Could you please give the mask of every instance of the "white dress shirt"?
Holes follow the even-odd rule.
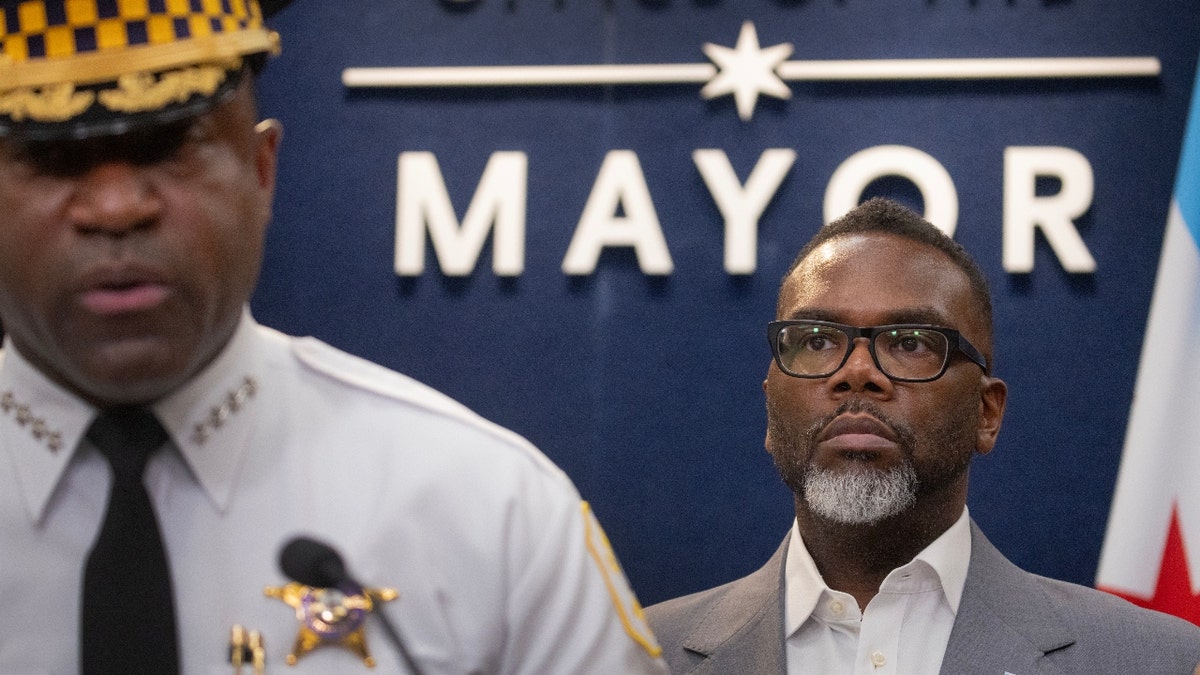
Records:
[[[890,572],[865,610],[860,612],[856,599],[848,593],[830,589],[823,580],[803,542],[798,525],[794,523],[785,563],[785,612],[786,658],[789,675],[934,675],[939,672],[964,586],[970,558],[969,517],[965,508],[958,521],[907,564]]]
[[[328,541],[339,549],[352,573],[370,587],[395,587],[400,598],[380,604],[426,673],[665,673],[654,639],[602,532],[569,479],[528,442],[419,383],[309,338],[295,339],[258,325],[246,314],[233,339],[215,361],[186,386],[153,407],[173,437],[170,449],[154,455],[144,477],[161,525],[173,575],[184,674],[229,674],[229,634],[234,624],[262,633],[269,674],[407,673],[379,625],[366,622],[366,644],[379,665],[372,671],[350,649],[331,643],[302,656],[295,667],[284,665],[301,627],[294,608],[264,594],[264,587],[287,583],[276,563],[280,545],[299,532]],[[77,673],[81,568],[106,510],[110,476],[106,461],[82,437],[96,410],[41,375],[7,343],[0,357],[0,543],[0,674]]]

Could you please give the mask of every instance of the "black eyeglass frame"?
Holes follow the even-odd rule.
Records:
[[[767,323],[767,338],[775,361],[781,372],[789,376],[807,379],[818,379],[830,377],[842,368],[854,350],[857,338],[861,337],[867,339],[868,350],[876,368],[891,380],[901,382],[928,382],[936,380],[943,376],[948,368],[955,352],[961,352],[972,362],[982,368],[984,372],[988,372],[987,359],[957,329],[928,324],[895,324],[861,327],[820,320],[777,320]],[[891,375],[880,364],[875,348],[875,339],[877,335],[899,329],[914,329],[941,333],[946,337],[949,348],[937,374],[926,378],[905,378]],[[827,373],[814,375],[800,374],[791,371],[783,364],[779,347],[779,336],[786,327],[800,325],[813,325],[829,327],[840,331],[849,338],[845,352],[838,366]]]

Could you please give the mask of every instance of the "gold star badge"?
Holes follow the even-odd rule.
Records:
[[[390,601],[398,598],[398,591],[389,588],[361,589],[355,594],[336,588],[316,588],[293,582],[281,587],[268,586],[264,590],[265,596],[279,599],[293,608],[300,623],[299,631],[291,652],[285,657],[288,665],[295,665],[301,657],[322,645],[337,645],[348,649],[358,655],[369,668],[377,664],[368,651],[365,635],[365,620],[377,603]]]

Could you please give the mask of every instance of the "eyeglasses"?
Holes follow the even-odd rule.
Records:
[[[903,324],[868,327],[857,327],[819,320],[785,320],[769,322],[767,335],[776,363],[785,374],[801,378],[822,378],[831,376],[845,364],[853,350],[857,338],[867,338],[869,352],[877,368],[891,380],[906,382],[925,382],[935,380],[944,374],[954,353],[960,352],[987,372],[987,359],[956,330],[933,325]]]

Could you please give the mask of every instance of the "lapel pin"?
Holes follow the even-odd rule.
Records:
[[[252,665],[254,675],[262,675],[265,671],[265,653],[260,632],[255,630],[247,631],[242,625],[234,625],[231,630],[230,647],[230,661],[233,667],[233,675],[242,675],[242,666],[247,663]]]

